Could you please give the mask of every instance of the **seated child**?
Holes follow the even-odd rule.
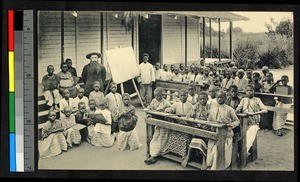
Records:
[[[82,139],[86,140],[88,136],[88,126],[90,126],[92,123],[92,121],[89,117],[88,119],[87,109],[86,111],[86,106],[85,102],[79,102],[78,105],[78,110],[75,115],[75,117],[76,123],[77,123],[87,126],[87,127],[84,128],[80,130],[80,133],[82,137]]]
[[[94,91],[92,91],[89,95],[89,100],[92,99],[95,101],[96,107],[97,108],[99,108],[99,104],[100,100],[102,100],[104,98],[104,94],[100,91],[100,83],[99,81],[95,81],[93,85]]]
[[[43,90],[47,105],[51,107],[50,110],[55,109],[55,110],[59,111],[58,105],[60,100],[61,100],[61,96],[58,89],[58,79],[56,74],[54,74],[54,67],[53,65],[49,65],[47,68],[47,70],[48,74],[43,77],[42,82]],[[54,103],[54,108],[53,106]]]
[[[172,76],[171,81],[176,82],[182,82],[182,76],[180,72],[179,73],[179,69],[180,68],[176,67],[174,69],[174,74]]]
[[[241,100],[241,99],[238,95],[238,89],[236,85],[231,85],[229,88],[228,96],[225,102],[225,104],[231,107],[235,110],[239,104]]]
[[[84,88],[80,87],[77,91],[77,96],[78,97],[74,98],[74,104],[76,105],[76,109],[78,109],[78,103],[80,102],[84,102],[87,110],[88,108],[89,110],[88,104],[89,100],[85,95],[84,97],[84,92],[85,92]]]
[[[112,113],[112,118],[111,133],[118,132],[119,132],[118,123],[116,117],[118,114],[120,110],[122,103],[122,98],[121,94],[117,93],[117,84],[113,82],[110,83],[110,88],[111,92],[105,96],[105,98],[107,101],[107,106],[108,110]]]
[[[95,102],[92,98],[90,101],[89,99],[89,108],[86,112],[87,115],[90,122],[89,125],[89,127],[87,127],[88,131],[88,137],[86,139],[88,143],[92,142],[90,140],[93,134],[93,128],[96,122],[96,120],[94,116],[93,118],[95,111],[96,113],[96,107]]]
[[[233,128],[234,128],[240,124],[239,120],[235,113],[234,109],[229,106],[225,105],[226,98],[226,94],[223,90],[219,90],[216,94],[216,98],[217,102],[214,106],[215,107],[211,107],[210,112],[208,117],[208,121],[210,121],[227,124],[228,128],[228,129],[225,140],[225,169],[228,168],[231,163],[232,149],[232,143],[234,134],[233,132]],[[218,158],[217,153],[217,144],[216,146],[217,141],[212,139],[208,139],[207,160],[207,167],[210,167],[211,170],[216,170],[217,158]]]
[[[262,102],[260,98],[254,97],[254,87],[251,83],[246,86],[246,97],[242,99],[240,103],[236,109],[236,112],[240,112],[247,114],[249,118],[248,125],[247,133],[246,134],[247,151],[248,153],[251,146],[252,146],[258,131],[259,130],[260,114],[268,112],[266,107],[265,106]]]
[[[89,102],[89,109],[87,111],[87,115],[89,116],[95,113],[96,109],[95,99],[94,101],[94,99],[90,99]]]
[[[65,117],[64,110],[65,107],[68,106],[71,108],[72,113],[75,113],[77,111],[77,107],[76,106],[73,98],[70,98],[70,94],[69,90],[65,89],[63,92],[63,99],[61,99],[59,103],[60,113],[60,119],[63,119]]]
[[[216,98],[216,92],[221,89],[218,89],[220,88],[213,86],[215,85],[211,85],[210,87],[209,85],[208,94],[208,104],[211,106],[216,103],[217,103]]]
[[[208,96],[206,92],[202,91],[199,94],[199,96],[198,101],[188,113],[188,117],[196,118],[202,120],[207,120],[209,113],[210,107],[207,103],[208,99]],[[198,137],[193,137],[191,142],[189,146],[187,157],[182,161],[181,165],[185,168],[187,164],[190,159],[190,157],[192,150],[196,150],[200,151],[200,156],[199,153],[197,153],[199,157],[200,157],[201,154],[202,160],[202,169],[205,169],[206,167],[206,155],[207,146],[205,140],[205,139]],[[197,124],[196,127],[199,128],[207,130],[209,128],[211,128],[207,125]]]
[[[255,85],[254,86],[254,92],[263,92],[263,87],[259,81],[260,75],[258,72],[254,72],[252,77],[251,84]]]
[[[78,130],[72,127],[76,125],[75,117],[72,113],[70,106],[66,106],[64,109],[64,111],[65,117],[62,119],[61,120],[64,130],[64,134],[69,147],[72,147],[74,143],[75,144],[77,145],[81,143],[81,136],[79,130]]]
[[[191,103],[193,105],[197,103],[198,98],[198,94],[194,92],[196,92],[196,85],[194,83],[190,83],[188,86],[189,93],[188,96],[187,101]]]
[[[75,98],[77,95],[77,89],[75,85],[76,84],[72,75],[68,70],[68,66],[67,63],[63,62],[61,64],[61,72],[60,72],[57,74],[59,82],[59,88],[61,93],[63,93],[64,90],[69,90],[71,99],[72,98]]]
[[[174,153],[182,157],[182,161],[186,156],[188,147],[191,141],[192,136],[189,134],[184,133],[177,131],[171,130],[168,139],[166,146],[166,149],[162,152],[165,153],[170,153],[168,152]],[[178,115],[178,116],[185,117],[190,110],[192,109],[193,105],[189,102],[187,102],[188,92],[186,89],[181,89],[179,92],[180,100],[172,105],[170,109],[166,109],[166,112]],[[179,121],[180,124],[186,125],[189,124],[184,121]]]
[[[67,143],[65,138],[63,134],[63,127],[61,121],[56,119],[56,112],[52,110],[51,109],[48,113],[48,120],[44,125],[41,131],[41,140],[38,141],[38,146],[39,154],[41,158],[46,158],[58,155],[62,153],[62,151],[67,151]]]
[[[150,158],[146,159],[144,162],[149,165],[157,162],[157,159],[156,159],[164,148],[167,142],[168,137],[169,133],[169,129],[162,128],[157,126],[155,126],[153,136],[150,142]],[[171,107],[171,106],[170,102],[163,98],[163,88],[161,87],[157,87],[154,91],[154,97],[155,97],[147,108],[150,110],[153,110],[162,112],[166,111],[164,110]]]
[[[226,70],[225,73],[225,78],[223,78],[220,86],[223,90],[227,91],[232,84],[233,86],[234,81],[235,80],[231,78],[232,76],[231,70]]]
[[[189,68],[187,67],[185,67],[184,72],[182,76],[182,82],[185,83],[189,83],[190,81]]]
[[[111,112],[107,109],[106,108],[106,101],[103,97],[100,101],[99,99],[99,109],[97,109],[94,113],[95,118],[93,120],[97,123],[95,123],[93,128],[92,129],[91,137],[90,139],[90,143],[95,146],[108,147],[112,147],[114,143],[115,139],[115,134],[111,134],[111,125],[112,121],[111,116]]]
[[[120,110],[120,112],[117,118],[118,118],[119,127],[118,142],[118,148],[121,150],[125,150],[129,149],[130,150],[134,150],[139,149],[142,145],[139,140],[136,129],[136,124],[138,120],[138,118],[135,113],[135,108],[131,103],[131,99],[129,94],[127,93],[122,94],[123,104]]]
[[[246,79],[244,77],[245,74],[243,69],[239,69],[237,72],[237,78],[236,76],[234,84],[237,85],[239,91],[245,91],[245,86],[246,88],[247,84],[249,84],[249,81]]]

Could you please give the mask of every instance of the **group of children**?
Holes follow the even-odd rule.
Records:
[[[277,102],[271,96],[254,97],[254,92],[276,93],[278,87],[287,89],[287,95],[293,95],[292,86],[287,85],[289,78],[285,75],[278,81],[274,83],[272,74],[267,67],[263,67],[262,74],[249,70],[245,71],[233,65],[227,66],[221,66],[211,65],[206,67],[193,64],[189,68],[182,65],[178,68],[171,64],[171,71],[168,71],[168,66],[164,65],[162,70],[158,62],[155,66],[155,80],[189,83],[187,89],[182,89],[178,92],[165,94],[163,88],[157,87],[154,91],[154,98],[147,107],[148,109],[175,114],[179,116],[223,123],[228,126],[225,145],[225,168],[231,164],[233,130],[240,124],[236,113],[245,113],[250,120],[247,132],[247,151],[249,151],[259,129],[274,129],[278,137],[283,134],[282,129],[286,119],[286,113],[275,114],[274,122],[265,105],[283,107],[289,107],[292,103],[291,98],[279,98]],[[42,84],[45,97],[48,104],[52,106],[48,114],[48,119],[41,132],[41,140],[39,140],[39,148],[40,156],[44,158],[57,155],[74,145],[79,145],[83,139],[95,146],[112,147],[117,137],[119,149],[124,150],[128,149],[133,150],[138,149],[142,146],[140,142],[135,128],[138,120],[134,107],[130,102],[130,95],[126,93],[122,95],[116,92],[118,86],[113,82],[109,85],[111,92],[105,96],[100,90],[100,82],[94,81],[93,90],[87,98],[82,87],[77,88],[77,97],[71,96],[69,88],[58,88],[59,84],[54,73],[54,68],[50,65],[47,69],[48,74],[44,76]],[[217,151],[215,140],[197,137],[184,133],[155,126],[153,135],[150,145],[150,157],[144,161],[147,165],[157,163],[157,156],[170,152],[174,153],[182,157],[182,166],[186,166],[192,155],[202,158],[205,166],[211,169],[216,169]],[[205,125],[195,124],[180,120],[180,124],[196,127],[206,130],[215,131],[216,128]],[[87,126],[80,130],[74,126],[78,123]],[[196,93],[196,84],[200,86],[202,91]],[[151,78],[151,82],[143,83],[143,77],[141,83],[151,85],[153,78]],[[238,92],[243,92],[244,98],[238,96]],[[55,116],[57,112],[61,113],[59,119]],[[151,98],[151,94],[147,93],[148,97]]]
[[[175,114],[181,117],[193,118],[226,124],[228,127],[228,131],[226,135],[225,148],[225,167],[227,168],[231,163],[232,147],[233,129],[239,125],[240,123],[236,113],[241,112],[247,114],[251,119],[247,132],[247,151],[249,151],[252,145],[258,131],[259,115],[268,111],[259,98],[254,97],[254,88],[252,84],[248,84],[246,87],[246,95],[238,104],[231,105],[230,101],[228,105],[228,100],[232,100],[232,98],[236,97],[236,86],[231,86],[229,90],[233,90],[228,94],[222,90],[216,91],[215,96],[210,103],[208,103],[209,95],[204,91],[199,92],[196,104],[187,100],[189,91],[185,89],[181,89],[179,92],[179,96],[180,100],[170,105],[170,102],[163,98],[163,89],[160,87],[156,88],[154,92],[155,97],[148,107],[148,109]],[[186,166],[191,157],[191,150],[196,149],[200,150],[202,155],[201,157],[206,161],[204,165],[212,170],[216,169],[217,155],[216,141],[211,139],[207,140],[206,138],[193,137],[192,135],[172,130],[165,129],[155,126],[154,133],[150,145],[150,153],[151,157],[145,160],[145,164],[153,164],[157,162],[157,156],[170,152],[174,153],[182,157],[182,166]],[[180,120],[178,123],[210,131],[214,131],[217,129],[207,125],[190,123],[185,120]]]
[[[258,72],[252,73],[252,70],[247,70],[246,75],[242,69],[238,69],[234,66],[220,68],[217,72],[214,67],[201,67],[191,66],[191,72],[189,72],[187,67],[181,70],[183,76],[177,76],[181,74],[178,68],[171,64],[171,69],[173,73],[168,71],[167,65],[164,65],[164,70],[159,70],[159,64],[156,64],[156,79],[165,81],[182,82],[188,83],[188,90],[182,88],[177,94],[163,93],[163,88],[156,88],[154,92],[154,99],[148,107],[148,109],[175,114],[181,117],[194,118],[209,121],[213,121],[226,124],[228,126],[228,130],[225,141],[225,165],[226,169],[231,163],[232,147],[233,138],[234,134],[233,129],[237,127],[240,122],[236,114],[243,113],[249,118],[248,128],[246,134],[247,146],[246,146],[248,154],[259,129],[265,129],[260,124],[262,116],[272,122],[273,128],[276,135],[282,136],[282,129],[286,120],[287,113],[275,113],[275,119],[268,117],[268,111],[266,106],[263,101],[268,104],[270,96],[259,98],[254,96],[254,92],[277,93],[278,90],[284,88],[288,91],[284,95],[293,95],[292,87],[288,85],[289,79],[285,74],[281,79],[274,83],[272,74],[267,67],[263,67],[261,76]],[[204,166],[213,170],[216,169],[217,154],[216,141],[211,139],[195,137],[188,134],[155,126],[154,133],[150,145],[150,157],[144,161],[147,164],[153,164],[157,162],[157,157],[164,154],[171,152],[182,157],[182,166],[186,166],[191,157],[191,151],[197,148],[195,155],[203,159]],[[289,108],[293,102],[291,98],[278,97],[277,106],[282,107]],[[205,125],[197,125],[179,120],[180,124],[196,127],[206,130],[215,131],[216,128]],[[196,84],[200,85],[202,91],[197,94],[195,90]],[[243,94],[244,98],[238,97],[239,92]]]
[[[84,93],[84,89],[80,87],[77,91],[77,97],[75,98],[70,97],[70,93],[68,89],[63,90],[62,93],[63,98],[59,102],[59,119],[57,119],[57,110],[51,108],[48,113],[48,121],[46,122],[41,130],[41,137],[39,141],[39,151],[40,157],[45,158],[58,155],[63,151],[67,151],[67,147],[73,147],[73,145],[79,145],[82,141],[86,141],[94,146],[111,147],[114,145],[115,140],[117,140],[119,150],[134,150],[138,149],[142,146],[139,140],[136,129],[135,129],[138,119],[137,115],[135,113],[135,108],[131,103],[131,99],[129,94],[124,92],[123,96],[116,92],[118,86],[113,82],[110,83],[110,88],[111,92],[105,96],[100,90],[100,85],[98,81],[95,81],[93,86],[94,90],[89,94],[89,98],[83,95]],[[82,127],[76,127],[78,123]]]
[[[231,92],[229,88],[234,85],[238,92],[245,94],[247,84],[252,84],[254,87],[254,92],[269,93],[273,93],[283,95],[293,95],[293,88],[288,85],[289,79],[287,75],[283,75],[281,79],[275,82],[272,74],[267,66],[262,67],[262,73],[254,72],[250,69],[245,70],[236,68],[234,61],[231,64],[211,64],[207,66],[198,66],[195,64],[190,65],[190,67],[185,67],[181,63],[178,68],[174,65],[171,65],[171,70],[168,69],[168,65],[164,65],[162,70],[158,62],[155,66],[155,70],[156,80],[189,83],[193,83],[199,85],[201,90],[204,90],[210,92],[215,92],[215,90],[221,89],[227,92]],[[279,113],[269,112],[262,115],[262,122],[259,123],[259,128],[269,130],[274,130],[276,135],[281,136],[283,135],[282,128],[287,118],[287,113]],[[260,95],[259,97],[266,106],[287,108],[287,109],[291,107],[293,102],[292,98],[282,97],[276,97],[268,95]],[[168,91],[167,101],[178,101],[178,92]],[[195,96],[194,91],[190,91],[190,94],[188,100],[190,99],[197,100],[197,93]],[[240,98],[236,97],[237,100],[229,100],[233,104],[237,104]],[[189,87],[190,90],[194,90],[193,88]]]

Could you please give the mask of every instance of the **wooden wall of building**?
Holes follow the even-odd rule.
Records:
[[[67,58],[72,59],[73,65],[77,70],[78,76],[81,76],[82,70],[85,65],[89,63],[89,60],[84,56],[91,52],[101,52],[110,49],[114,49],[118,47],[128,47],[133,46],[137,60],[138,58],[138,27],[137,16],[134,20],[133,29],[131,28],[126,30],[124,26],[121,22],[121,18],[122,14],[120,12],[118,18],[115,18],[113,13],[100,12],[96,11],[77,11],[77,17],[67,11],[63,13],[63,25],[64,34],[61,33],[62,16],[60,11],[40,11],[38,18],[38,69],[43,71],[39,71],[38,78],[41,83],[42,78],[46,73],[46,67],[51,64],[55,66],[55,73],[60,72],[60,63]],[[103,24],[103,33],[101,38],[101,24]],[[107,62],[103,59],[103,64],[107,67]],[[64,45],[62,47],[62,37]],[[101,19],[101,14],[103,15],[103,19]]]

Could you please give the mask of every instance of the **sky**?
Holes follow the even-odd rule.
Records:
[[[237,21],[233,22],[233,27],[238,27],[242,28],[244,32],[263,32],[267,31],[266,26],[265,28],[265,23],[271,23],[270,19],[271,17],[273,18],[275,22],[279,22],[284,19],[291,19],[293,22],[293,13],[291,12],[232,12],[241,15],[250,19],[251,20],[245,21]]]

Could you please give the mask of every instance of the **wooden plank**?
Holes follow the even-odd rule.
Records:
[[[287,109],[287,108],[274,107],[270,106],[266,106],[268,110],[268,111],[272,111],[280,113],[294,113],[294,109],[292,108]]]
[[[194,123],[199,124],[203,124],[219,128],[226,127],[225,124],[209,121],[202,120],[198,119],[184,117],[180,117],[175,114],[173,114],[162,112],[152,110],[144,109],[144,112],[145,110],[147,114],[151,114],[152,115],[165,117],[178,120],[183,120]]]
[[[146,158],[147,160],[150,156],[150,143],[154,133],[154,125],[151,125],[146,123],[146,135],[147,133],[146,138],[147,136],[146,141],[147,144],[146,148],[147,146],[146,151],[147,151],[146,154]]]
[[[248,126],[248,119],[245,117],[239,117],[240,121],[241,133],[241,150],[240,154],[241,156],[241,168],[242,168],[246,167],[247,163],[247,151],[248,153],[246,146],[247,144],[246,133]]]
[[[152,118],[146,118],[145,121],[148,125],[149,124],[155,125],[160,127],[169,129],[182,132],[184,133],[193,134],[191,135],[201,136],[206,138],[210,138],[216,140],[217,140],[217,134],[214,132],[204,130],[191,127],[179,124],[169,122]]]
[[[216,145],[217,143],[217,160],[216,169],[219,170],[224,170],[225,168],[225,137],[227,133],[227,128],[217,128],[218,132],[217,130],[217,135],[218,139]]]
[[[183,160],[179,157],[171,154],[165,154],[161,156],[161,157],[177,162],[181,163],[182,161]],[[191,162],[188,163],[188,165],[193,167],[196,168],[203,170],[205,170],[201,167],[203,166],[199,163],[191,161]]]

